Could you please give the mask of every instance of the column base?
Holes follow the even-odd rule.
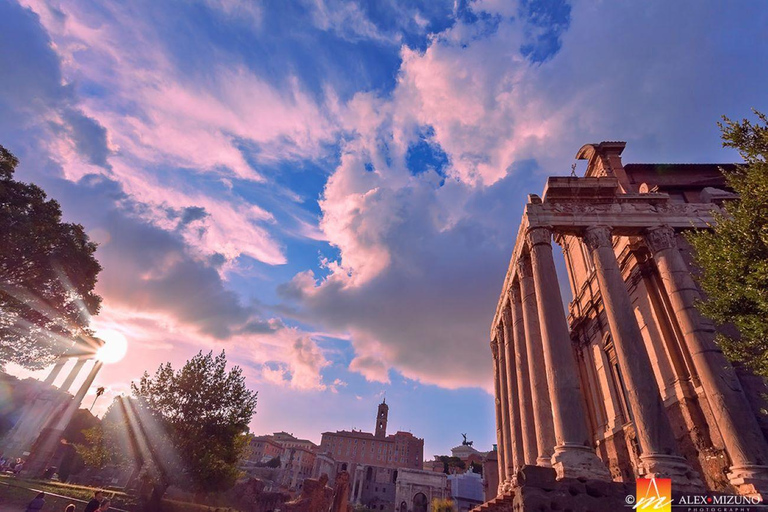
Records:
[[[768,499],[768,466],[758,465],[744,465],[742,466],[732,466],[729,473],[727,474],[729,481],[736,489],[739,494],[764,500]]]
[[[551,460],[551,467],[556,470],[558,480],[565,478],[577,478],[581,477],[590,479],[605,480],[611,480],[610,472],[596,454],[593,449],[582,445],[566,443],[555,447],[555,450]]]
[[[684,492],[695,492],[704,491],[705,487],[700,477],[687,460],[681,456],[660,454],[652,454],[650,455],[641,455],[638,471],[642,478],[667,478],[672,480],[674,488]]]
[[[550,455],[542,455],[536,459],[536,465],[542,467],[552,467],[551,458],[553,457]]]

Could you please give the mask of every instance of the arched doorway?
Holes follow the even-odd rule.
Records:
[[[425,494],[419,493],[414,496],[413,501],[413,512],[427,512],[428,508],[428,500]]]
[[[400,503],[399,512],[408,512],[407,503],[404,501]]]

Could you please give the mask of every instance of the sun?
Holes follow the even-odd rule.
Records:
[[[108,364],[119,362],[126,355],[128,344],[126,337],[122,333],[112,330],[105,330],[96,333],[97,337],[104,341],[104,345],[97,350],[96,358],[101,361]]]

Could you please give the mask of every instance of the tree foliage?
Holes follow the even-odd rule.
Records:
[[[455,512],[456,508],[453,500],[449,499],[443,499],[433,498],[431,510],[434,512]]]
[[[233,485],[238,475],[237,464],[245,447],[247,429],[256,407],[256,393],[247,389],[240,368],[236,366],[227,372],[225,352],[218,355],[199,353],[185,364],[181,370],[175,372],[169,363],[162,365],[152,378],[146,373],[137,384],[132,382],[132,391],[142,408],[146,409],[165,430],[182,464],[181,475],[174,483],[193,490],[207,492],[225,489]]]
[[[724,170],[728,185],[739,195],[739,199],[725,204],[726,213],[718,218],[711,230],[692,233],[688,238],[695,250],[697,264],[701,271],[699,280],[707,299],[699,305],[702,313],[721,325],[734,325],[738,330],[738,336],[718,335],[718,341],[729,358],[743,363],[762,376],[768,377],[768,120],[764,114],[755,111],[758,120],[755,124],[746,119],[739,122],[724,117],[723,123],[719,123],[722,132],[723,146],[737,149],[745,163],[732,170]]]
[[[0,313],[0,366],[8,362],[14,362],[30,369],[40,369],[69,347],[61,340],[70,340],[89,333],[88,327],[89,317],[98,312],[101,298],[93,291],[101,267],[94,257],[96,244],[90,241],[81,225],[62,222],[62,213],[58,202],[48,199],[44,191],[36,185],[22,183],[12,178],[19,160],[0,145]]]
[[[74,427],[71,423],[64,435],[68,442],[74,446],[78,455],[86,466],[101,469],[111,464],[123,464],[128,462],[130,452],[127,428],[124,419],[124,415],[120,414],[120,401],[123,397],[117,397],[109,407],[101,420],[94,417],[94,421],[80,422]],[[82,409],[77,413],[84,413],[93,418],[89,411]]]
[[[443,472],[446,474],[451,474],[455,472],[454,468],[462,470],[466,469],[466,463],[458,457],[452,456],[443,455],[436,458],[443,463]]]

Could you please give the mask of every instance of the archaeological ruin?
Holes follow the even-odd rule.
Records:
[[[489,510],[528,510],[522,498],[540,495],[533,488],[525,490],[526,482],[545,482],[546,491],[570,500],[600,496],[606,507],[624,503],[611,499],[627,494],[627,486],[640,477],[671,478],[674,491],[705,491],[765,497],[768,493],[768,451],[766,418],[760,414],[765,382],[730,363],[715,343],[716,327],[695,308],[702,296],[694,278],[690,247],[682,233],[711,226],[724,202],[734,199],[717,164],[622,164],[623,141],[583,145],[576,158],[588,161],[584,177],[549,177],[542,195],[529,194],[491,329],[498,450],[498,498],[478,509]],[[564,306],[552,245],[553,240],[561,247],[573,301]]]

